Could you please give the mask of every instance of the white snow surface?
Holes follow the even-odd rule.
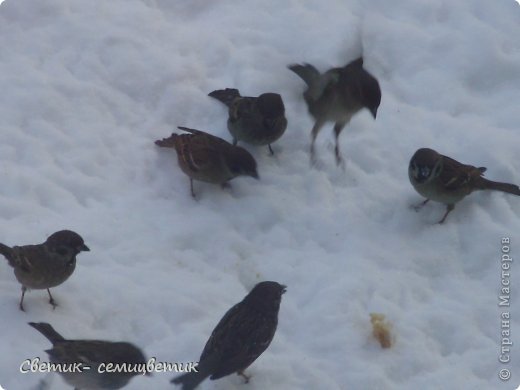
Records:
[[[48,341],[25,323],[32,321],[47,321],[66,337],[130,341],[142,348],[146,355],[163,362],[196,362],[210,333],[225,312],[261,280],[274,280],[289,286],[282,300],[277,333],[269,349],[247,370],[253,376],[248,386],[236,375],[202,383],[200,389],[515,389],[520,383],[520,266],[513,261],[511,271],[511,307],[499,307],[502,236],[511,238],[511,255],[520,261],[520,198],[491,191],[472,194],[457,206],[444,225],[436,225],[446,207],[433,202],[417,213],[410,206],[422,200],[409,184],[407,170],[410,157],[418,147],[430,147],[466,163],[488,167],[487,178],[519,184],[520,8],[514,0],[367,0],[249,1],[91,0],[7,0],[0,5],[0,242],[10,245],[40,243],[57,230],[67,228],[79,232],[92,251],[79,254],[76,271],[67,282],[51,290],[59,306],[53,311],[43,290],[28,292],[25,300],[26,314],[17,308],[21,289],[10,267],[0,259],[0,385],[8,390],[31,389],[44,377],[52,382],[52,389],[70,389],[58,375],[20,374],[22,360],[38,356],[47,362]],[[190,198],[188,178],[179,170],[174,151],[155,147],[154,140],[167,136],[180,125],[201,129],[230,140],[225,106],[206,95],[213,90],[233,86],[249,97],[270,91],[282,94],[289,123],[286,133],[274,146],[275,156],[271,158],[266,147],[246,147],[256,158],[261,179],[236,178],[229,190],[195,181],[198,200]],[[367,110],[355,116],[339,138],[347,164],[344,170],[334,165],[332,123],[323,128],[317,140],[318,167],[310,168],[308,152],[312,122],[302,98],[304,82],[286,68],[289,63],[308,62],[323,70],[345,64],[363,54],[366,69],[379,79],[383,99],[375,122]],[[370,312],[382,312],[393,325],[395,345],[383,350],[371,334]],[[157,373],[150,377],[135,377],[126,389],[171,389],[172,373]],[[501,312],[511,311],[511,363],[500,364]],[[505,367],[513,374],[508,382],[499,381],[498,372]]]

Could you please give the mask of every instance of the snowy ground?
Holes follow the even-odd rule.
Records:
[[[512,262],[511,308],[499,308],[501,237],[511,237],[511,254],[520,259],[520,199],[500,193],[475,193],[459,204],[443,226],[434,224],[445,211],[441,204],[430,204],[417,214],[409,206],[422,200],[407,181],[407,161],[418,147],[428,146],[464,162],[488,167],[487,178],[520,183],[519,135],[520,65],[520,7],[514,1],[382,0],[245,1],[93,0],[6,0],[0,7],[0,241],[10,245],[42,242],[50,233],[67,227],[81,234],[92,251],[80,254],[75,275],[52,291],[60,306],[52,312],[44,291],[31,291],[26,297],[27,314],[17,310],[20,288],[10,268],[0,260],[0,385],[8,390],[31,389],[44,375],[18,373],[22,360],[37,356],[44,358],[49,342],[27,325],[28,321],[47,321],[67,337],[132,341],[160,361],[196,361],[208,336],[225,311],[261,280],[275,280],[288,286],[281,308],[279,329],[271,346],[249,370],[253,378],[247,386],[237,376],[202,383],[201,389],[515,389],[520,383],[520,266]],[[261,181],[241,177],[233,181],[231,191],[195,182],[198,202],[189,197],[189,181],[178,168],[174,152],[159,149],[152,143],[181,125],[203,129],[228,139],[225,107],[205,95],[213,89],[235,86],[248,96],[270,91],[282,93],[290,126],[283,138],[274,145],[276,157],[270,157],[266,148],[248,147],[258,161]],[[356,116],[340,138],[347,169],[337,169],[333,159],[331,124],[322,130],[317,145],[320,167],[310,170],[308,152],[311,121],[301,97],[303,82],[286,68],[286,64],[308,61],[322,70],[347,63],[363,52],[366,68],[380,80],[383,96],[376,122],[367,111]],[[370,335],[370,312],[383,312],[394,325],[395,345],[384,351]],[[510,309],[513,345],[510,364],[500,364],[500,314]],[[127,389],[171,389],[171,374],[156,374],[151,378],[134,378]],[[509,382],[501,382],[497,375],[504,367],[513,373]],[[58,390],[69,388],[56,376],[51,387]]]

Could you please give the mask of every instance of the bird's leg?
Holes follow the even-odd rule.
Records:
[[[430,199],[427,199],[417,205],[413,206],[412,206],[415,211],[418,211],[429,202]]]
[[[270,144],[268,144],[268,147],[271,155],[274,155],[274,152]]]
[[[190,177],[190,187],[191,195],[195,200],[195,195],[193,187],[193,181]]]
[[[310,155],[311,163],[312,165],[316,165],[314,146],[316,138],[321,128],[324,124],[325,122],[322,120],[317,120],[314,125],[311,131],[311,136]]]
[[[49,303],[53,306],[53,310],[58,306],[56,302],[54,300],[50,292],[50,289],[47,289],[47,290],[49,297]]]
[[[438,223],[438,224],[442,224],[445,220],[447,216],[454,208],[454,204],[449,204],[448,206],[447,204],[447,209],[443,217],[442,218]]]
[[[23,305],[24,296],[26,291],[27,290],[25,286],[22,286],[22,293],[21,298],[19,304],[19,308],[21,311],[25,311]]]
[[[245,382],[243,383],[249,383],[249,381],[251,377],[251,376],[246,375],[244,372],[244,370],[240,370],[242,371],[238,371],[237,374],[238,375],[242,377],[243,377]]]
[[[338,141],[339,135],[347,123],[348,122],[342,121],[339,122],[336,122],[334,126],[335,142],[335,152],[336,162],[339,167],[340,163],[341,165],[343,160],[341,154],[339,147],[339,143]]]

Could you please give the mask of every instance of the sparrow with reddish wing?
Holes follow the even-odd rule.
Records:
[[[178,159],[178,163],[181,169],[190,179],[191,196],[195,197],[193,186],[193,180],[197,180],[210,183],[218,184],[225,186],[229,180],[242,175],[249,176],[258,179],[257,167],[255,159],[248,151],[241,147],[235,146],[220,138],[199,130],[182,127],[177,127],[189,133],[190,134],[181,134],[173,133],[170,137],[155,141],[155,144],[161,147],[167,147],[176,149]]]
[[[427,199],[415,208],[418,210],[430,200],[443,203],[447,206],[447,210],[439,223],[443,223],[448,215],[454,208],[455,204],[474,191],[481,190],[493,190],[500,191],[520,196],[520,189],[517,185],[506,183],[492,181],[482,177],[487,168],[463,164],[449,157],[443,155],[429,148],[421,148],[416,151],[410,161],[408,172],[410,181],[417,192]]]

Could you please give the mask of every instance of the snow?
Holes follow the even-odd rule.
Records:
[[[195,362],[219,318],[260,280],[274,280],[289,286],[281,304],[279,329],[271,346],[247,371],[254,376],[247,386],[237,375],[203,383],[200,389],[511,389],[520,384],[518,293],[520,270],[513,261],[511,272],[511,363],[499,363],[502,307],[499,307],[501,237],[511,237],[511,256],[520,254],[520,199],[501,193],[475,193],[459,203],[444,225],[434,225],[446,209],[441,204],[429,204],[418,214],[409,207],[422,200],[408,182],[407,163],[416,149],[427,146],[466,163],[488,167],[487,178],[519,184],[520,8],[514,1],[398,0],[220,1],[116,0],[7,0],[0,5],[0,218],[0,241],[8,245],[38,243],[55,231],[66,228],[79,232],[92,251],[80,254],[74,276],[52,292],[60,307],[53,311],[43,290],[26,294],[26,314],[17,310],[20,288],[8,264],[0,264],[1,386],[8,390],[33,388],[45,375],[18,373],[22,360],[38,356],[45,360],[49,342],[25,323],[38,320],[51,323],[64,337],[131,341],[142,348],[147,356],[165,362]],[[195,181],[196,201],[190,197],[188,179],[178,168],[174,152],[157,148],[152,141],[168,136],[179,124],[204,130],[229,140],[224,106],[206,96],[211,90],[234,86],[248,96],[270,91],[282,94],[289,123],[286,133],[274,146],[275,157],[269,156],[267,148],[246,146],[257,159],[261,181],[237,177],[229,190]],[[310,169],[308,152],[312,122],[301,96],[304,83],[285,66],[306,61],[322,70],[345,64],[363,53],[366,68],[381,82],[382,102],[375,122],[366,110],[354,117],[339,139],[347,162],[345,170],[334,166],[332,124],[323,129],[317,140],[318,167]],[[382,312],[393,325],[395,345],[383,350],[371,335],[370,314]],[[171,374],[133,378],[127,389],[172,389]],[[501,382],[497,374],[505,367],[513,373],[510,382]],[[60,377],[52,378],[52,389],[68,389]]]

